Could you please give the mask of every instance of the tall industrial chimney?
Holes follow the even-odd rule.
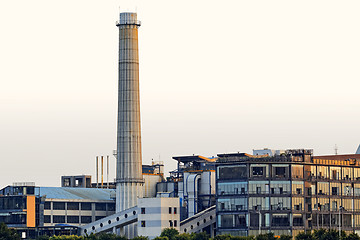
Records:
[[[142,175],[141,129],[140,120],[139,78],[138,36],[138,30],[140,23],[137,19],[137,13],[124,12],[120,14],[120,20],[116,24],[119,29],[119,51],[118,74],[119,81],[118,98],[118,121],[117,144],[117,164],[116,187],[116,211],[119,212],[137,205],[137,198],[142,198],[143,191],[142,190],[144,182]],[[122,229],[120,235],[126,235],[129,239],[137,235],[137,226],[134,224]]]

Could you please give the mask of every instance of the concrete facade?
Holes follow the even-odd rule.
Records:
[[[176,229],[180,232],[179,198],[144,198],[138,200],[138,236],[147,236],[151,239],[156,237],[160,235],[163,229],[171,227]]]

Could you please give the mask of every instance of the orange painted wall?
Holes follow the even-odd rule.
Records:
[[[27,227],[35,227],[35,215],[36,217],[35,208],[35,196],[27,196]]]

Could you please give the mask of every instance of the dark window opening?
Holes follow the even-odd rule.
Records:
[[[252,175],[255,176],[263,176],[264,172],[264,167],[252,167]]]
[[[91,203],[81,203],[81,210],[92,210]]]
[[[146,225],[145,221],[141,221],[141,227],[146,227]]]
[[[141,208],[141,214],[145,214],[145,208]]]
[[[169,226],[172,227],[173,227],[173,224],[172,220],[169,220]]]
[[[288,216],[273,216],[272,219],[272,226],[290,226],[289,220]]]
[[[53,217],[53,223],[65,223],[65,216],[61,216],[55,215]]]
[[[278,177],[285,177],[286,169],[286,167],[275,167],[275,176]]]
[[[177,227],[177,220],[174,220],[174,227]]]
[[[115,211],[115,204],[113,203],[107,203],[107,210],[110,211]]]
[[[44,205],[44,209],[46,210],[50,210],[51,208],[51,202],[45,202]]]
[[[338,195],[338,188],[336,187],[332,187],[332,195]]]
[[[95,206],[95,210],[98,211],[106,211],[106,203],[96,203]]]
[[[174,207],[174,214],[177,214],[177,209],[178,208]]]
[[[303,218],[301,217],[294,217],[293,222],[293,226],[303,226]]]
[[[68,202],[67,205],[67,209],[70,210],[79,210],[79,203],[77,202]]]
[[[169,214],[173,213],[172,212],[172,208],[170,206],[169,208]]]
[[[49,215],[44,215],[44,223],[51,223],[51,216]]]
[[[91,223],[92,221],[92,217],[90,216],[81,216],[81,223]]]
[[[65,203],[63,202],[53,202],[53,210],[65,210]]]
[[[67,223],[79,223],[79,216],[67,216]]]

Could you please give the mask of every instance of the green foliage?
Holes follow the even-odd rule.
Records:
[[[190,240],[191,239],[190,234],[186,233],[183,233],[175,236],[175,240]]]
[[[315,240],[314,236],[312,235],[314,234],[309,233],[301,232],[294,238],[297,240]]]
[[[350,234],[344,238],[342,239],[347,240],[360,240],[360,238],[356,233],[352,233]]]
[[[164,236],[165,237],[159,237],[161,236],[155,238],[152,240],[168,240],[168,237]]]
[[[20,237],[15,230],[11,229],[9,229],[5,223],[1,222],[0,225],[0,240],[20,240]]]
[[[252,236],[231,236],[231,240],[254,240],[256,239]]]
[[[73,235],[63,235],[59,236],[53,236],[48,239],[50,240],[81,240],[85,239],[81,236]]]
[[[148,240],[150,239],[146,236],[138,236],[136,237],[135,237],[131,240]]]
[[[209,240],[210,236],[205,232],[200,232],[202,233],[191,233],[190,238],[192,240]]]
[[[179,236],[179,233],[177,229],[173,228],[165,228],[162,232],[160,236],[161,237],[167,237],[168,239],[169,240],[176,240],[175,238],[178,234]]]
[[[257,235],[255,239],[258,240],[277,240],[277,237],[276,239],[273,232],[269,232],[269,233]]]
[[[50,237],[46,235],[42,235],[44,236],[39,236],[35,239],[38,240],[49,240]]]
[[[280,238],[280,240],[292,240],[292,236],[288,235],[281,235]]]

